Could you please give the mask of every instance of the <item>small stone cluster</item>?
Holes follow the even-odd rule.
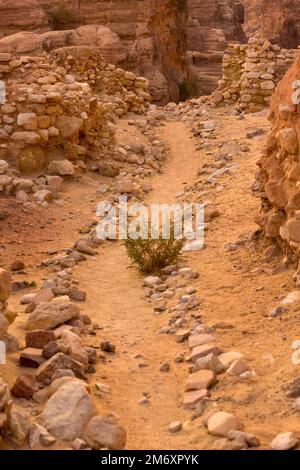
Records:
[[[240,111],[253,112],[259,111],[270,105],[270,100],[276,86],[293,62],[296,56],[297,50],[287,50],[262,38],[259,32],[250,38],[248,44],[229,44],[223,58],[223,75],[218,88],[213,95],[213,101],[217,104],[232,104],[236,103],[237,107]]]

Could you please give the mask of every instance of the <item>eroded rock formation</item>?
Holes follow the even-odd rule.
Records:
[[[278,86],[272,99],[270,117],[272,124],[272,129],[268,138],[265,151],[259,162],[260,171],[256,176],[256,181],[253,186],[254,193],[262,199],[261,212],[258,222],[264,230],[265,234],[274,244],[279,243],[284,254],[289,247],[289,253],[294,253],[296,258],[300,259],[300,202],[299,181],[300,175],[299,150],[300,106],[293,104],[299,102],[299,90],[294,83],[300,77],[300,57],[298,56],[294,64]],[[298,285],[300,279],[298,271],[296,277]]]
[[[4,0],[0,0],[0,38],[24,30],[41,32],[50,29],[48,18],[39,1],[37,0],[16,0],[10,1]]]
[[[299,24],[300,12],[300,3],[296,0],[241,0],[245,7],[245,31],[247,35],[251,35],[254,31],[261,30],[263,33],[264,37],[278,43],[287,48],[294,48],[298,46],[300,42],[300,28]]]
[[[48,52],[58,48],[74,46],[84,46],[97,47],[104,60],[110,63],[117,64],[123,64],[127,60],[128,54],[118,35],[114,33],[107,27],[95,25],[86,25],[73,30],[48,31],[40,34],[33,32],[19,32],[1,39],[0,42],[0,51],[7,52],[18,56],[28,54],[39,54],[43,52]]]

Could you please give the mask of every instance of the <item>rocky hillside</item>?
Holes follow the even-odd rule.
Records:
[[[300,41],[300,29],[299,25],[300,9],[300,3],[296,0],[241,0],[245,7],[246,14],[245,21],[245,30],[247,35],[252,34],[255,30],[261,29],[265,37],[281,43],[282,47],[291,48],[297,47]]]

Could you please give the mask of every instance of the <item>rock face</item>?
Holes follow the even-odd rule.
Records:
[[[288,258],[299,259],[300,253],[300,204],[299,181],[300,172],[299,155],[299,126],[300,122],[299,113],[300,94],[298,86],[300,82],[294,82],[299,79],[300,69],[300,59],[299,55],[293,65],[278,86],[272,99],[270,118],[273,126],[268,138],[265,151],[258,163],[260,171],[256,176],[256,181],[253,186],[253,190],[257,197],[261,197],[262,203],[260,216],[257,221],[272,244],[279,244],[284,252],[287,251]],[[295,277],[296,284],[299,285],[299,267]]]
[[[38,0],[15,0],[8,2],[5,0],[0,0],[0,37],[6,36],[22,30],[43,31],[49,29],[49,22],[46,14]]]
[[[16,55],[27,54],[37,54],[50,51],[58,48],[70,46],[85,46],[96,47],[103,59],[111,63],[118,64],[124,63],[128,55],[126,48],[122,43],[118,35],[114,33],[107,27],[95,25],[85,25],[73,30],[47,31],[42,33],[31,32],[25,31],[7,36],[0,41],[0,50],[4,50]]]
[[[263,33],[264,37],[278,43],[287,48],[296,48],[300,42],[300,28],[299,24],[300,12],[300,3],[296,0],[241,0],[241,1],[245,7],[245,31],[247,35],[251,35],[254,31],[261,30]]]
[[[18,349],[18,340],[7,332],[9,327],[15,320],[17,313],[8,304],[8,300],[11,293],[12,287],[12,283],[11,274],[7,271],[1,268],[0,269],[0,341],[5,343],[6,353],[16,352]],[[0,364],[6,358],[2,356],[4,352],[2,348],[0,351]]]
[[[244,20],[244,9],[242,4],[237,0],[227,0],[223,1],[211,0],[187,0],[188,19],[187,24],[187,51],[189,63],[189,73],[192,79],[199,81],[200,91],[205,94],[211,93],[216,88],[217,82],[221,74],[221,66],[223,53],[229,41],[234,41],[245,42],[246,38],[242,28],[242,24]]]

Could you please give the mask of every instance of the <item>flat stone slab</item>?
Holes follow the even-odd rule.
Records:
[[[207,356],[209,354],[213,354],[217,355],[220,354],[220,349],[216,346],[213,344],[206,344],[208,345],[203,345],[193,348],[191,355],[191,360],[194,362],[196,362],[199,358]]]
[[[189,344],[189,348],[192,349],[195,347],[196,347],[214,342],[215,342],[215,338],[212,335],[208,334],[200,334],[196,335],[193,335],[189,336],[188,342]]]
[[[204,390],[190,391],[185,393],[184,395],[183,402],[183,407],[186,409],[194,409],[197,405],[200,402],[208,397],[208,393],[206,389]]]
[[[215,374],[210,370],[200,370],[200,371],[190,374],[186,386],[186,391],[195,390],[199,390],[208,389],[213,386],[216,382],[217,380]]]

